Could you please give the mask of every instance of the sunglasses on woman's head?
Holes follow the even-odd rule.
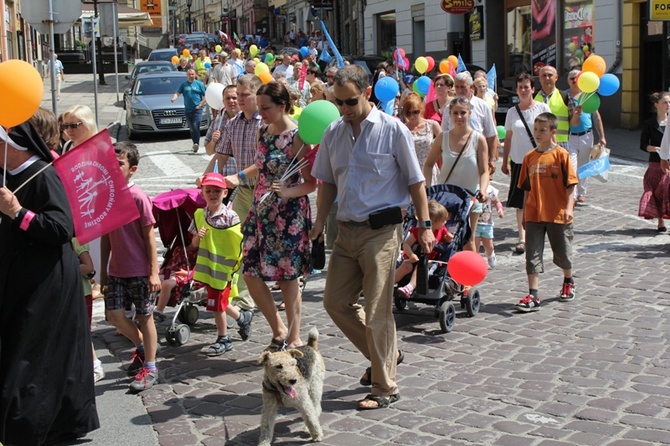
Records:
[[[450,103],[452,105],[454,105],[458,103],[465,104],[469,104],[469,100],[463,97],[458,97],[453,99],[452,99]]]
[[[359,101],[359,97],[354,97],[356,98],[350,98],[343,100],[336,98],[334,99],[336,104],[339,106],[341,106],[345,104],[348,106],[353,106],[357,105]]]
[[[75,129],[82,125],[82,122],[75,122],[77,123],[66,124],[62,124],[61,127],[63,130],[68,129]]]

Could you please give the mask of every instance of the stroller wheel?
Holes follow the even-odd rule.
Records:
[[[440,305],[439,312],[439,321],[441,329],[445,333],[449,333],[453,328],[455,321],[456,315],[456,311],[454,306],[450,301],[445,301]]]
[[[394,303],[396,307],[399,311],[402,311],[406,309],[407,305],[407,300],[401,296],[397,295],[397,292],[394,296]]]
[[[169,344],[174,345],[176,344],[176,340],[175,331],[172,325],[166,329],[165,336],[166,340]]]
[[[467,298],[465,298],[465,306],[467,313],[469,317],[474,317],[478,313],[480,306],[480,295],[478,290],[471,288]]]
[[[192,325],[196,323],[199,318],[199,312],[197,308],[193,305],[188,304],[183,307],[178,316],[179,321],[185,324]]]
[[[181,324],[176,327],[175,333],[174,331],[175,336],[175,340],[177,345],[183,345],[187,343],[190,337],[190,327],[185,324]]]

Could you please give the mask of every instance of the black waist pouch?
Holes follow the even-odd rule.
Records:
[[[392,207],[373,212],[369,216],[369,221],[371,229],[379,229],[386,225],[397,224],[402,223],[402,213],[400,207]]]
[[[312,241],[311,264],[312,269],[317,270],[322,270],[325,266],[326,257],[325,252],[325,244],[324,239],[325,238],[321,237],[320,242],[319,239]]]

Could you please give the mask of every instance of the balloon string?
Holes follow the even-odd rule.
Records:
[[[6,186],[7,166],[7,155],[8,143],[6,139],[5,142],[4,152],[3,175],[3,180],[2,187],[5,188]]]

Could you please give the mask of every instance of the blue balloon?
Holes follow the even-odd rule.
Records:
[[[382,102],[386,102],[391,100],[395,98],[399,91],[399,85],[392,77],[387,76],[380,79],[375,83],[374,89],[375,97]]]
[[[426,76],[420,76],[415,82],[420,93],[424,95],[428,94],[431,82],[430,78]]]
[[[205,62],[204,65],[204,67],[208,69],[211,68],[211,63],[209,62]]]
[[[617,76],[611,73],[607,73],[602,76],[600,80],[600,85],[598,91],[599,94],[603,96],[609,96],[614,94],[619,88],[620,82]]]
[[[309,53],[309,48],[305,46],[303,46],[302,48],[301,46],[300,53],[303,58],[306,58]]]

